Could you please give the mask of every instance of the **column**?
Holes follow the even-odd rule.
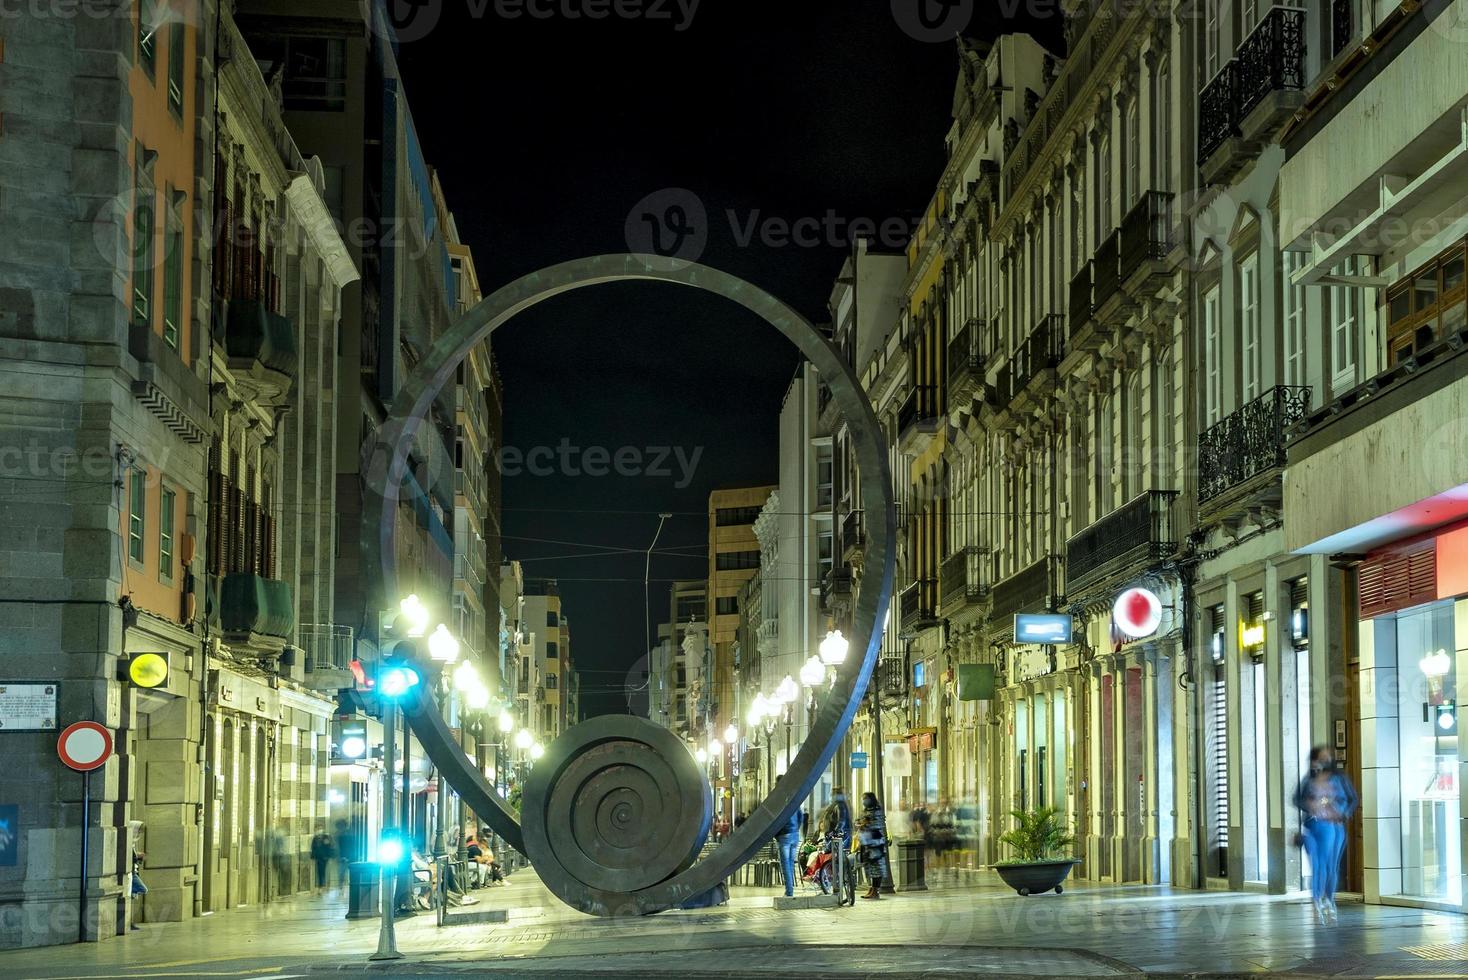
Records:
[[[1399,746],[1400,742],[1397,695],[1396,621],[1391,616],[1359,623],[1359,696],[1360,712],[1361,810],[1363,837],[1364,898],[1367,903],[1379,903],[1382,895],[1400,894],[1402,886]]]
[[[1230,889],[1241,890],[1244,879],[1244,855],[1248,846],[1244,832],[1244,751],[1243,728],[1245,723],[1241,693],[1242,676],[1238,629],[1240,602],[1238,583],[1230,578],[1226,587],[1224,640],[1227,707],[1228,805],[1228,880]],[[1251,729],[1253,719],[1248,719]]]

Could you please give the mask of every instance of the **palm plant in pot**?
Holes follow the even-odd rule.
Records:
[[[992,866],[1004,882],[1023,896],[1053,890],[1058,894],[1062,892],[1062,883],[1078,861],[1071,856],[1060,856],[1074,845],[1074,837],[1068,833],[1057,807],[1045,807],[1035,811],[1013,810],[1012,814],[1017,826],[1001,835],[1000,841],[1015,852],[1015,860],[998,863]]]

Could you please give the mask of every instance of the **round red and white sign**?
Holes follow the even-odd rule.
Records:
[[[1113,625],[1123,635],[1133,640],[1152,635],[1160,627],[1162,607],[1159,598],[1150,590],[1138,586],[1123,591],[1116,600],[1113,607]]]
[[[102,767],[113,752],[113,736],[107,729],[96,722],[82,721],[68,726],[59,736],[57,748],[60,759],[67,766],[78,771],[89,771]]]

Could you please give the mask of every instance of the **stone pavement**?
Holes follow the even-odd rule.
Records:
[[[485,906],[510,909],[508,923],[437,928],[432,913],[398,921],[399,962],[368,964],[378,938],[376,920],[346,921],[339,895],[234,910],[185,923],[145,925],[142,931],[108,943],[0,953],[0,978],[49,978],[236,977],[259,980],[343,972],[375,977],[440,975],[702,977],[976,975],[1097,976],[1129,974],[1468,977],[1468,915],[1342,903],[1339,925],[1315,926],[1309,903],[1301,898],[1075,882],[1062,894],[1019,898],[986,873],[924,893],[906,893],[846,909],[774,912],[771,889],[736,888],[728,907],[626,920],[601,920],[568,910],[545,891],[531,871],[521,871],[504,887],[474,892]]]

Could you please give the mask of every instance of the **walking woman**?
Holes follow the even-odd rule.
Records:
[[[888,850],[887,823],[884,809],[874,792],[868,791],[862,794],[862,810],[868,833],[862,843],[862,853],[870,884],[869,891],[862,898],[876,900],[883,885],[892,885]]]
[[[1312,879],[1312,895],[1319,922],[1326,923],[1337,917],[1335,897],[1345,840],[1345,823],[1354,811],[1358,801],[1357,795],[1346,776],[1335,769],[1331,752],[1325,745],[1311,749],[1309,764],[1310,771],[1302,780],[1294,796],[1294,804],[1302,812],[1301,841],[1310,859]]]

